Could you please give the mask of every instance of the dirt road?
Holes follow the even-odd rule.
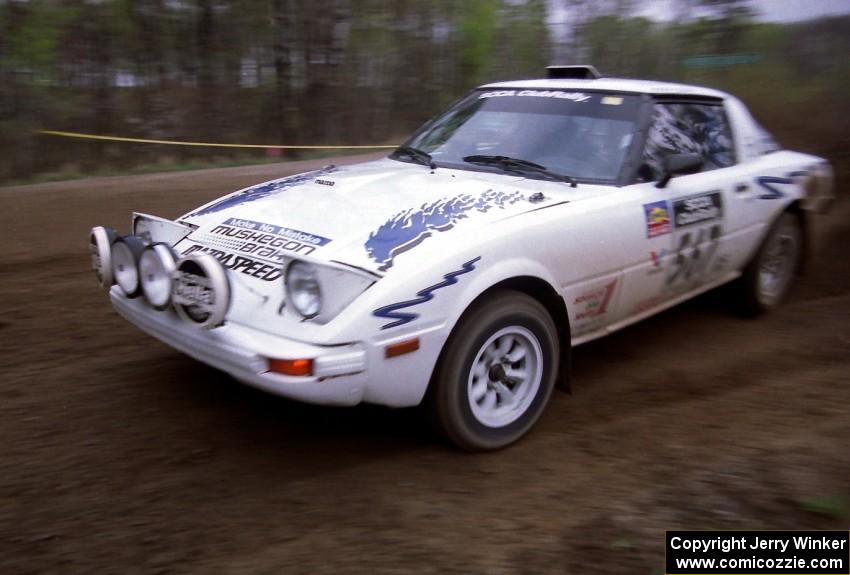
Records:
[[[0,324],[0,573],[461,573],[661,573],[664,528],[848,528],[850,494],[850,270],[850,201],[839,201],[819,232],[820,246],[814,271],[799,281],[787,305],[769,317],[746,321],[731,313],[723,291],[713,293],[576,351],[573,396],[558,392],[532,435],[510,449],[487,455],[462,455],[433,438],[416,410],[318,408],[288,401],[247,388],[142,334],[116,315],[88,269],[87,232],[93,224],[127,230],[131,210],[173,217],[228,190],[313,166],[295,163],[0,189],[2,310]]]

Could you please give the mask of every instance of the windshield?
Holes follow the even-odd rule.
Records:
[[[635,95],[554,90],[476,90],[443,115],[421,128],[403,147],[408,153],[397,152],[391,157],[403,161],[415,161],[410,154],[410,149],[427,153],[436,165],[455,168],[514,172],[523,168],[514,162],[508,163],[505,159],[532,162],[552,173],[579,180],[613,182],[617,180],[633,137],[639,109],[639,97]],[[545,178],[546,174],[539,170],[523,173],[531,178]]]

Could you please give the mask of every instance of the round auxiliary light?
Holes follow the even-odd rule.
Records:
[[[118,236],[114,229],[98,226],[91,229],[89,246],[91,261],[91,266],[101,287],[107,288],[112,286],[114,282],[114,278],[112,273],[111,252],[111,247],[113,242]]]
[[[139,279],[138,264],[141,255],[145,248],[145,244],[142,239],[136,236],[129,235],[117,238],[113,243],[111,252],[112,266],[112,272],[115,281],[127,297],[134,298],[141,294],[141,287]]]
[[[209,329],[221,324],[224,320],[230,301],[230,287],[225,269],[216,258],[209,254],[189,255],[177,262],[175,270],[172,275],[172,288],[171,297],[175,310],[182,319],[197,326]]]
[[[322,305],[322,296],[315,266],[303,261],[293,261],[286,269],[285,286],[289,300],[298,313],[307,319],[315,317],[320,313]]]
[[[172,274],[176,268],[176,259],[170,247],[164,243],[156,243],[146,247],[139,260],[139,269],[141,288],[145,297],[156,310],[165,310],[171,301],[172,281]]]

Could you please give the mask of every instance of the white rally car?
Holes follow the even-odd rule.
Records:
[[[492,84],[477,88],[425,125],[386,159],[342,168],[333,167],[262,183],[213,201],[172,221],[135,213],[131,236],[98,226],[91,233],[92,266],[119,314],[152,336],[251,385],[279,395],[315,403],[351,405],[363,402],[402,407],[426,402],[440,431],[463,449],[500,448],[520,438],[537,421],[557,381],[566,384],[571,346],[597,338],[734,279],[742,306],[753,313],[777,306],[806,253],[810,215],[830,203],[833,180],[830,164],[818,157],[780,149],[737,98],[719,91],[687,85],[599,77],[592,67],[550,67],[549,78]]]

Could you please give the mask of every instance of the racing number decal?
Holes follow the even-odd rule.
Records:
[[[713,259],[717,251],[722,230],[721,224],[717,223],[708,227],[701,228],[692,232],[685,232],[680,236],[678,245],[670,267],[670,271],[665,281],[666,286],[670,286],[680,280],[685,281],[699,277],[706,272],[709,264]]]
[[[710,192],[676,200],[673,203],[674,225],[676,231],[683,230],[677,236],[677,245],[664,284],[668,288],[680,283],[700,279],[708,270],[717,252],[722,231],[723,205],[721,192]]]

